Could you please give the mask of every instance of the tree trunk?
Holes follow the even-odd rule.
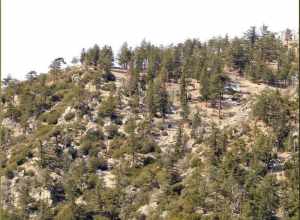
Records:
[[[222,96],[220,92],[219,100],[219,104],[218,109],[219,109],[218,116],[219,114],[219,119],[221,119],[221,100]]]

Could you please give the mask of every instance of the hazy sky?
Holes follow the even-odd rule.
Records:
[[[298,29],[298,16],[299,0],[126,0],[2,0],[1,24],[2,32],[2,77],[10,73],[13,77],[21,79],[31,70],[39,72],[46,72],[50,63],[54,58],[62,56],[69,62],[73,56],[78,56],[82,48],[86,48],[92,46],[96,43],[102,46],[106,44],[111,45],[116,53],[124,40],[134,47],[144,38],[158,45],[162,44],[166,45],[183,41],[187,38],[197,38],[205,40],[213,36],[224,36],[227,32],[230,37],[240,35],[252,25],[260,26],[265,23],[274,31],[279,31],[287,28]]]

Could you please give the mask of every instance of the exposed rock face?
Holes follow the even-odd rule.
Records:
[[[41,188],[37,190],[36,190],[32,192],[31,191],[31,196],[37,201],[42,201],[47,202],[47,204],[51,206],[52,204],[51,194],[49,190]]]
[[[23,135],[24,131],[24,130],[20,124],[8,118],[4,118],[2,122],[2,125],[11,130],[12,131],[12,135],[15,137],[22,135]]]
[[[62,124],[67,123],[65,119],[65,116],[71,113],[74,113],[75,115],[76,111],[76,110],[70,106],[68,106],[65,110],[61,116],[58,120],[58,124]],[[73,119],[76,120],[76,119],[77,118]]]
[[[16,106],[20,105],[20,100],[18,95],[14,95],[13,100],[13,101]]]
[[[97,175],[99,175],[99,177],[103,179],[104,182],[106,187],[110,188],[114,188],[116,184],[115,179],[115,175],[111,173],[113,172],[109,171],[103,171],[99,170],[98,172],[97,170]]]
[[[96,87],[97,86],[90,83],[89,83],[85,85],[85,89],[89,91],[90,92],[96,92],[97,91]]]

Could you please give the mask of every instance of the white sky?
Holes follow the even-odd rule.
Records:
[[[272,31],[281,31],[288,27],[298,30],[299,0],[126,0],[2,0],[1,24],[2,32],[2,78],[9,73],[15,78],[22,79],[29,70],[40,72],[46,72],[50,63],[54,58],[62,56],[69,62],[73,56],[78,56],[82,48],[90,47],[97,43],[101,46],[105,44],[111,45],[116,53],[124,41],[133,46],[138,44],[145,38],[155,44],[166,44],[181,42],[188,38],[198,38],[202,41],[214,36],[229,34],[230,37],[243,34],[251,25],[261,26],[264,22]]]

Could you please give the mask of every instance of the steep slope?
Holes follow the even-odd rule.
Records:
[[[149,117],[146,91],[142,89],[137,100],[126,92],[131,79],[129,73],[112,69],[112,77],[108,77],[102,72],[94,68],[74,67],[62,71],[59,75],[53,74],[38,77],[30,81],[21,82],[19,86],[7,87],[4,94],[4,115],[1,150],[1,203],[5,209],[22,219],[60,219],[64,216],[73,215],[83,219],[147,219],[171,219],[191,217],[209,219],[225,210],[224,218],[237,218],[247,214],[249,208],[245,198],[251,193],[253,201],[266,193],[277,195],[277,185],[281,195],[278,199],[285,201],[293,187],[284,187],[290,177],[287,171],[295,169],[291,166],[296,151],[289,142],[276,153],[273,140],[265,135],[272,133],[274,129],[252,115],[252,108],[257,96],[265,89],[276,90],[264,84],[255,84],[231,72],[227,73],[232,82],[240,87],[237,92],[224,94],[220,119],[218,113],[218,109],[200,100],[199,84],[195,79],[189,79],[187,91],[190,95],[188,104],[190,111],[188,119],[182,119],[180,100],[180,83],[170,82],[166,83],[170,105],[169,111],[164,118],[159,114]],[[297,122],[290,126],[287,141],[294,141],[298,137]],[[282,94],[286,94],[288,89],[278,89]],[[268,212],[277,209],[275,204]],[[296,109],[290,115],[296,115]],[[287,99],[292,100],[291,94]]]

